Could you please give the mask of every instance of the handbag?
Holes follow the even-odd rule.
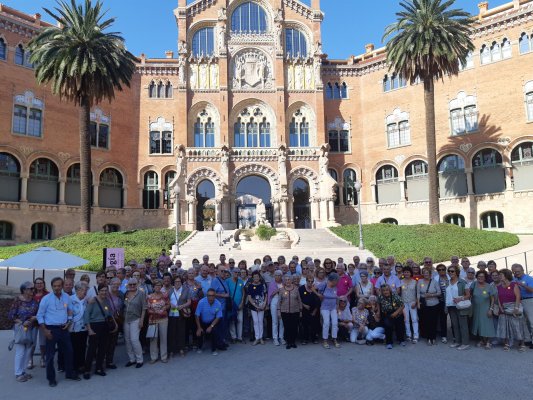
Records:
[[[420,297],[420,304],[421,308],[427,306],[426,298],[424,297]],[[430,288],[432,281],[432,279],[430,279],[430,280],[425,293],[427,295],[428,292]],[[417,286],[418,288],[418,283]]]
[[[514,302],[510,302],[508,303],[503,303],[504,314],[512,316],[514,315],[515,304]],[[523,312],[523,307],[521,303],[518,308],[518,317],[522,316]]]
[[[118,329],[118,325],[115,320],[113,316],[107,315],[104,311],[99,301],[95,297],[95,300],[101,312],[104,317],[105,322],[109,331],[109,333],[115,333]]]
[[[146,334],[146,338],[152,339],[153,338],[157,338],[158,336],[158,324],[149,324]]]
[[[465,310],[470,308],[471,306],[472,305],[470,300],[463,300],[456,303],[456,308],[459,310]]]
[[[24,327],[22,324],[16,324],[14,327],[14,344],[28,345],[33,344],[33,328]]]

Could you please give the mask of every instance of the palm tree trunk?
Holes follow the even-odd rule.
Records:
[[[79,115],[80,151],[80,201],[81,207],[80,232],[86,233],[91,231],[91,188],[92,184],[91,180],[91,149],[90,126],[90,104],[89,99],[85,98],[81,101],[81,106]]]
[[[424,80],[424,93],[425,115],[426,141],[428,166],[429,196],[429,224],[436,224],[440,223],[439,197],[438,192],[438,178],[436,154],[435,114],[434,93],[434,80],[429,78]]]

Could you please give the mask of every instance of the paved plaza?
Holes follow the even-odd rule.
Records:
[[[13,353],[8,352],[7,345],[12,335],[11,331],[0,331],[0,356],[3,361],[0,367],[1,398],[12,400],[24,399],[85,400],[128,399],[142,400],[169,396],[186,400],[227,399],[237,400],[254,398],[258,400],[281,399],[332,400],[355,399],[376,400],[381,399],[394,400],[418,398],[435,400],[472,399],[488,400],[495,399],[529,400],[533,382],[533,349],[521,354],[514,350],[506,354],[499,346],[489,351],[475,348],[460,352],[441,344],[431,348],[423,343],[386,350],[381,344],[371,347],[345,343],[338,349],[325,350],[319,345],[300,346],[296,349],[287,350],[282,346],[276,347],[268,340],[264,346],[236,345],[214,357],[208,351],[202,354],[190,353],[184,358],[174,358],[167,364],[144,365],[141,369],[125,368],[125,348],[121,344],[116,351],[118,369],[109,372],[107,377],[92,376],[91,380],[78,382],[65,381],[60,373],[57,388],[49,388],[45,376],[45,370],[37,367],[33,371],[33,379],[25,383],[16,382],[13,375]]]

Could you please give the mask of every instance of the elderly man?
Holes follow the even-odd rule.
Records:
[[[209,337],[211,342],[211,347],[212,355],[216,356],[218,354],[216,350],[219,343],[219,329],[218,325],[222,317],[222,307],[219,301],[215,297],[215,289],[209,289],[206,296],[199,301],[195,314],[195,318],[197,330],[196,334],[198,338],[198,342],[199,348],[197,352],[201,354],[204,340]]]
[[[68,268],[65,272],[65,280],[68,279],[75,281],[75,270],[72,268]]]
[[[462,279],[466,279],[467,277],[468,271],[469,269],[471,264],[468,258],[467,257],[463,257],[461,260],[461,262],[460,277]]]
[[[391,274],[392,269],[390,265],[386,264],[383,268],[383,274],[377,280],[375,286],[378,295],[381,295],[381,286],[386,285],[390,287],[393,293],[399,294],[401,287],[401,283],[399,279],[396,275]]]
[[[96,285],[89,288],[86,297],[86,301],[88,302],[92,300],[98,293],[98,286],[106,283],[106,272],[104,271],[99,271],[96,275]],[[62,284],[63,286],[63,281]]]
[[[72,322],[72,309],[70,296],[63,292],[64,279],[56,277],[51,281],[52,292],[43,297],[40,303],[37,318],[41,332],[46,339],[46,376],[50,387],[57,387],[56,374],[54,363],[54,359],[56,350],[56,346],[62,351],[65,368],[65,373],[66,379],[78,381],[82,379],[75,372],[73,366],[73,351],[69,333],[69,328]]]
[[[228,319],[229,331],[231,337],[232,343],[238,342],[242,343],[243,317],[244,293],[244,283],[239,276],[240,271],[238,268],[234,268],[231,272],[231,277],[226,280],[230,295],[228,301],[232,301],[233,305],[233,309],[231,315]]]
[[[346,272],[346,267],[344,263],[340,262],[336,266],[336,271],[339,276],[339,279],[337,285],[337,296],[347,298],[349,301],[351,295],[353,291],[353,283],[351,278]]]
[[[73,279],[68,278],[64,280],[63,291],[64,292],[70,296],[72,296],[74,293],[73,288],[74,290],[74,283]]]
[[[210,275],[209,274],[209,267],[204,265],[202,265],[200,269],[200,273],[195,279],[196,282],[200,283],[204,296],[211,287],[212,279]]]
[[[512,265],[512,271],[514,276],[514,280],[520,288],[521,298],[524,313],[526,317],[526,321],[529,331],[530,337],[526,338],[526,342],[531,342],[529,347],[533,349],[533,277],[524,273],[523,265],[517,263]]]
[[[204,255],[202,258],[202,262],[201,266],[207,266],[208,268],[209,264],[209,255]]]
[[[265,272],[261,273],[263,279],[268,286],[274,279],[274,274],[275,270],[274,267],[274,263],[271,261],[267,261],[265,267]]]
[[[226,281],[230,276],[229,268],[226,265],[218,264],[218,275],[211,283],[211,289],[215,290],[216,299],[220,302],[222,309],[222,317],[220,323],[219,331],[221,344],[219,347],[220,350],[225,350],[229,346],[225,343],[225,339],[228,333],[228,317],[230,316],[233,309],[233,303],[231,302],[228,284]]]

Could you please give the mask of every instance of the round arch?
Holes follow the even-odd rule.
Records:
[[[474,166],[473,162],[475,157],[479,151],[486,149],[491,149],[497,151],[502,157],[502,163],[507,164],[509,163],[509,159],[505,157],[504,152],[505,148],[501,146],[491,142],[484,142],[478,144],[474,146],[466,153],[465,162],[469,164],[465,165],[466,168],[473,168]]]
[[[309,147],[318,147],[318,142],[316,134],[317,130],[317,122],[316,115],[312,107],[308,104],[302,101],[296,101],[287,107],[285,122],[285,132],[290,132],[290,125],[293,118],[298,111],[302,114],[304,118],[308,118],[310,135],[309,142]]]
[[[259,164],[247,164],[242,166],[238,168],[234,171],[233,176],[231,187],[231,193],[236,193],[239,182],[244,178],[248,176],[255,175],[265,178],[269,182],[271,189],[271,194],[272,198],[278,198],[280,186],[277,172],[270,167],[266,165],[257,163]]]
[[[298,179],[304,179],[308,183],[310,190],[310,195],[311,199],[319,194],[319,181],[318,177],[314,171],[307,167],[301,166],[302,167],[297,167],[290,171],[288,178],[288,186],[289,194],[293,196],[293,190],[294,182]]]
[[[63,173],[63,163],[59,160],[55,154],[49,152],[43,151],[38,151],[33,153],[26,159],[25,167],[23,171],[28,174],[31,166],[34,161],[40,158],[44,158],[48,159],[54,163],[58,170],[59,178],[64,177]]]
[[[270,140],[270,145],[265,147],[272,148],[277,147],[277,118],[271,106],[267,103],[256,98],[249,98],[237,103],[232,109],[229,115],[229,121],[231,141],[233,147],[236,147],[234,133],[235,125],[240,117],[242,112],[247,108],[249,112],[254,110],[259,109],[269,124]]]
[[[188,121],[187,142],[192,144],[191,148],[192,147],[197,147],[194,145],[195,141],[194,134],[195,128],[195,124],[198,118],[203,119],[205,116],[205,119],[210,118],[214,124],[214,147],[218,147],[221,145],[220,130],[221,132],[220,114],[217,108],[211,103],[207,101],[199,101],[191,106],[188,113]],[[201,115],[204,111],[207,115],[203,116]]]
[[[230,3],[227,9],[227,15],[229,27],[229,31],[231,32],[231,18],[234,11],[241,5],[248,2],[255,3],[261,6],[264,10],[266,14],[267,32],[271,32],[273,31],[275,15],[274,10],[268,0],[235,0]]]
[[[147,165],[149,166],[142,167],[139,171],[138,179],[138,183],[139,187],[143,188],[145,176],[147,172],[154,172],[160,176],[160,172],[155,165]],[[159,181],[159,187],[161,186],[160,179]]]
[[[100,177],[103,171],[109,168],[117,170],[121,176],[123,184],[123,188],[127,186],[127,176],[124,171],[124,170],[119,164],[112,162],[108,162],[101,164],[98,168],[97,173],[94,175],[97,180],[96,183],[98,183],[100,179]]]
[[[221,196],[224,192],[223,187],[223,183],[221,178],[217,171],[207,167],[200,167],[192,172],[187,178],[186,183],[186,187],[187,195],[193,198],[196,198],[196,193],[197,187],[203,180],[207,179],[213,182],[215,189],[215,197],[217,198]]]
[[[398,172],[399,174],[400,170],[397,164],[394,160],[383,160],[374,165],[371,172],[372,181],[372,185],[376,183],[376,177],[378,170],[384,166],[389,165],[395,168]]]

